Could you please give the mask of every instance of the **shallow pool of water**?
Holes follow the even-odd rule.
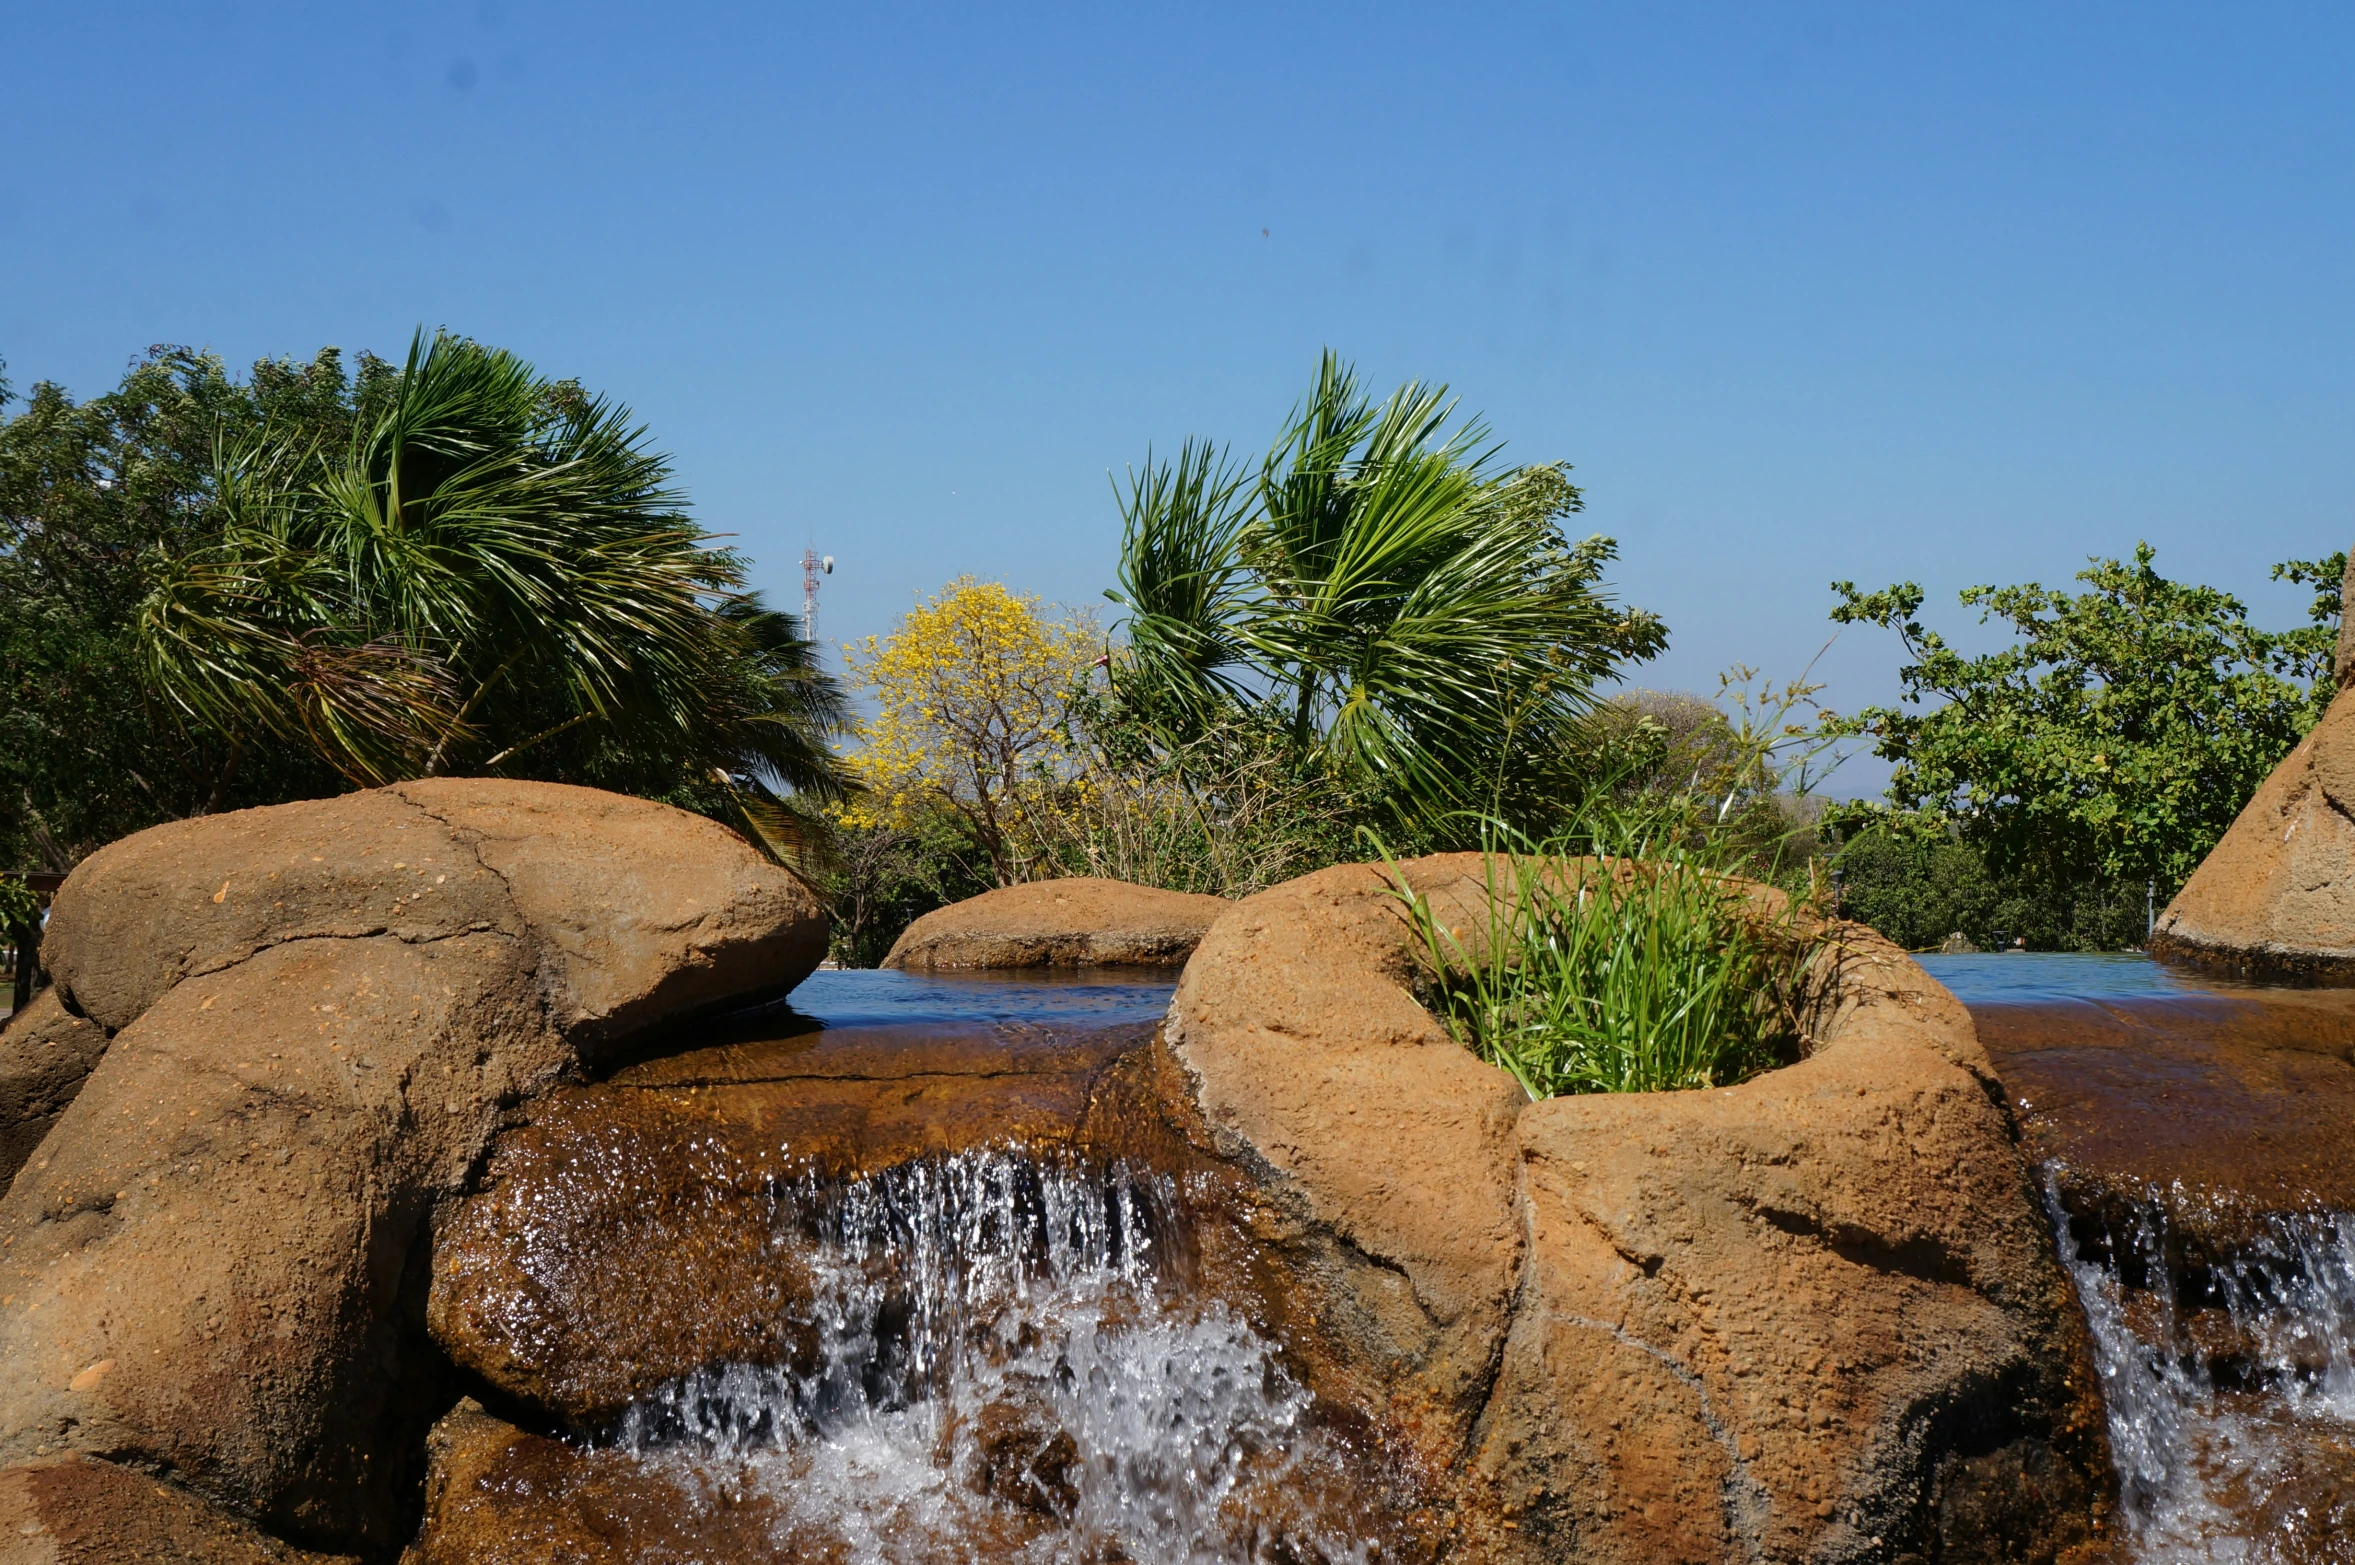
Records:
[[[1978,953],[1954,955],[1931,953],[1915,957],[1926,970],[1967,1005],[2039,1002],[2066,999],[2114,999],[2169,996],[2246,990],[2247,985],[2170,968],[2138,953]]]
[[[833,1029],[930,1022],[1029,1023],[1087,1027],[1158,1021],[1168,1007],[1176,978],[1175,970],[1096,968],[1086,970],[1036,969],[967,974],[927,974],[875,969],[827,969],[811,974],[782,1002],[756,1013],[786,1021],[797,1018]]]

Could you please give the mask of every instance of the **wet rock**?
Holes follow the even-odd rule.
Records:
[[[1095,966],[1182,966],[1212,922],[1230,906],[1223,899],[1093,878],[1069,878],[1001,888],[929,913],[915,921],[892,947],[882,966],[918,970]]]
[[[2106,1244],[2133,1224],[2146,1199],[2164,1206],[2177,1269],[2220,1266],[2263,1234],[2273,1214],[2355,1208],[2355,993],[2317,989],[1980,1007],[1975,1014],[1978,1031],[2005,1084],[2035,1160],[2052,1166],[2065,1204],[2081,1226],[2080,1243]]]
[[[620,1452],[587,1450],[506,1424],[470,1400],[462,1403],[432,1431],[425,1520],[408,1565],[643,1565],[647,1562],[723,1559],[748,1565],[806,1558],[779,1546],[775,1507],[763,1496],[723,1487],[713,1491],[684,1469],[641,1463]]]
[[[1081,1456],[1069,1432],[1059,1427],[1048,1410],[1033,1399],[999,1401],[980,1410],[966,1431],[973,1457],[968,1481],[979,1491],[1016,1508],[1051,1516],[1069,1515],[1079,1499],[1074,1475]]]
[[[1073,1144],[1106,1067],[1150,1036],[1137,1026],[1061,1038],[1018,1025],[981,1033],[944,1027],[828,1030],[770,1042],[733,1043],[633,1066],[600,1085],[556,1089],[533,1106],[526,1123],[501,1137],[478,1192],[451,1210],[436,1237],[429,1318],[434,1336],[454,1360],[506,1392],[576,1426],[598,1425],[666,1381],[721,1362],[806,1366],[815,1339],[799,1222],[813,1185],[982,1146],[1021,1145],[1046,1155]]]
[[[2053,1560],[2092,1542],[2110,1483],[2083,1324],[2053,1254],[1994,1074],[1962,1008],[1899,950],[1855,925],[1825,928],[1806,1059],[1731,1089],[1523,1102],[1512,1080],[1463,1051],[1414,999],[1408,929],[1378,870],[1345,866],[1242,901],[1213,927],[1181,980],[1167,1033],[1205,1119],[1231,1162],[1252,1172],[1284,1220],[1270,1238],[1321,1305],[1314,1328],[1291,1336],[1315,1383],[1372,1410],[1457,1486],[1467,1529],[1493,1557],[1646,1561],[1922,1556]],[[1409,883],[1476,930],[1486,882],[1476,855],[1410,862]],[[1999,1490],[2030,1495],[2028,1515],[1967,1500]]]
[[[0,1470],[0,1560],[9,1565],[120,1565],[133,1561],[171,1562],[175,1565],[354,1565],[348,1556],[319,1554],[294,1548],[170,1486],[111,1463],[76,1455],[48,1458]]]
[[[2355,689],[2343,689],[2316,726],[2273,771],[2157,921],[2148,949],[2161,959],[2250,977],[2338,983],[2355,982]]]
[[[69,1013],[53,988],[41,992],[24,1011],[11,1016],[0,1034],[0,1194],[59,1119],[105,1051],[108,1036],[99,1025]]]
[[[771,989],[815,961],[824,917],[795,881],[716,826],[659,805],[543,785],[462,781],[418,785],[159,827],[94,854],[59,893],[51,924],[60,998],[117,1032],[83,1087],[0,1202],[0,1461],[80,1449],[159,1469],[204,1499],[284,1535],[379,1551],[408,1533],[398,1499],[421,1475],[420,1433],[450,1395],[422,1330],[429,1213],[463,1187],[502,1117],[630,1027]],[[584,936],[607,913],[563,907],[562,896],[646,899],[625,940]]]

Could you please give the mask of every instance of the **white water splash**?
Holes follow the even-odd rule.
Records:
[[[1165,1177],[1041,1164],[1019,1153],[991,1152],[909,1164],[847,1185],[802,1187],[779,1213],[815,1270],[818,1354],[802,1368],[732,1366],[675,1382],[630,1411],[617,1443],[716,1505],[757,1497],[777,1507],[779,1544],[794,1556],[876,1565],[988,1560],[1196,1565],[1273,1561],[1362,1565],[1379,1554],[1345,1503],[1319,1503],[1351,1492],[1345,1449],[1311,1419],[1311,1400],[1242,1317],[1172,1286],[1175,1190]]]
[[[2138,1207],[2128,1232],[2109,1235],[2112,1265],[2081,1255],[2060,1197],[2058,1171],[2046,1170],[2046,1198],[2061,1250],[2090,1326],[2133,1559],[2151,1565],[2233,1562],[2292,1565],[2355,1560],[2355,1495],[2317,1473],[2327,1447],[2355,1452],[2355,1213],[2274,1214],[2260,1236],[2206,1277],[2204,1305],[2223,1313],[2233,1362],[2223,1384],[2183,1317],[2169,1260],[2168,1204],[2156,1190]],[[2125,1267],[2150,1284],[2130,1291]]]

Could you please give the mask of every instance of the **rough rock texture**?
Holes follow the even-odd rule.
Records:
[[[451,1393],[433,1384],[423,1330],[429,1213],[465,1185],[503,1115],[633,1027],[791,985],[819,959],[825,920],[798,883],[716,825],[659,805],[554,785],[446,780],[165,826],[109,846],[79,868],[57,897],[48,947],[61,1000],[117,1033],[82,1089],[0,1202],[0,1462],[76,1450],[159,1467],[202,1497],[296,1542],[379,1551],[407,1532],[394,1498],[416,1479],[424,1423]]]
[[[107,1036],[101,1026],[67,1012],[53,988],[40,993],[24,1011],[11,1016],[0,1034],[0,1194],[69,1105],[106,1049]]]
[[[2107,1455],[2081,1320],[2053,1255],[1994,1075],[1959,1004],[1892,945],[1853,925],[1830,928],[1802,1062],[1726,1090],[1523,1102],[1510,1078],[1474,1059],[1414,1000],[1409,932],[1380,872],[1344,866],[1240,902],[1208,933],[1180,983],[1166,1036],[1223,1153],[1254,1173],[1289,1225],[1271,1237],[1323,1307],[1294,1343],[1324,1389],[1373,1410],[1456,1485],[1467,1556],[1633,1562],[1841,1559],[2052,1560],[2093,1541],[2108,1491]],[[1486,895],[1479,858],[1455,854],[1403,867],[1450,921]]]
[[[1073,1040],[1015,1026],[977,1037],[971,1030],[901,1027],[829,1031],[741,1046],[720,1046],[635,1067],[600,1085],[558,1088],[533,1106],[528,1123],[502,1136],[476,1194],[458,1204],[438,1226],[429,1312],[431,1331],[453,1359],[500,1389],[568,1423],[591,1426],[673,1378],[724,1361],[808,1365],[817,1335],[782,1193],[812,1178],[845,1179],[920,1157],[1016,1143],[1047,1153],[1073,1144],[1110,1063],[1147,1040],[1148,1029],[1128,1026]],[[649,1278],[693,1279],[687,1302],[647,1288]]]
[[[351,1565],[350,1558],[297,1550],[166,1484],[110,1463],[79,1456],[44,1458],[0,1471],[0,1565],[123,1565],[135,1561],[163,1565]]]
[[[2355,687],[2339,693],[2316,728],[2277,766],[2158,920],[2148,948],[2160,959],[2258,978],[2355,983]]]
[[[413,946],[473,930],[526,938],[553,1023],[575,1047],[588,1047],[701,1006],[789,989],[823,958],[827,930],[808,891],[714,822],[642,800],[561,785],[437,778],[338,798],[168,824],[111,845],[78,867],[52,916],[44,958],[72,1009],[117,1032],[175,983],[239,963],[264,947],[300,939],[387,936]]]
[[[1179,967],[1189,958],[1206,929],[1230,906],[1223,899],[1092,878],[1070,878],[1002,888],[928,913],[908,927],[883,961],[885,967],[923,970],[1133,965]]]

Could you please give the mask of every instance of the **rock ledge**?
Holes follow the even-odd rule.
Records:
[[[887,968],[931,970],[1104,966],[1183,966],[1204,933],[1230,904],[1217,897],[1171,891],[1097,878],[1069,878],[1005,887],[925,914],[904,932],[881,964]]]

